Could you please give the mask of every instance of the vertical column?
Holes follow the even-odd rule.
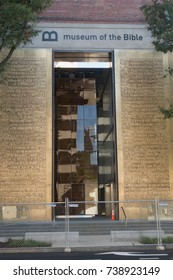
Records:
[[[0,175],[1,179],[0,192],[0,199],[2,203],[43,203],[51,201],[52,185],[51,179],[52,177],[52,96],[52,50],[40,50],[20,49],[15,52],[10,64],[5,73],[5,82],[0,87],[0,96],[2,107],[0,130],[1,136],[0,150],[1,156],[1,164]],[[51,219],[50,211],[47,211],[45,206],[34,205],[29,212],[29,219]]]
[[[163,80],[164,71],[163,60],[162,56],[151,51],[121,51],[115,53],[116,67],[116,81],[117,127],[118,154],[119,184],[119,188],[120,200],[129,199],[153,199],[158,196],[161,200],[170,198],[169,171],[168,140],[167,125],[159,111],[159,107],[164,106],[166,101],[165,95],[164,78]]]

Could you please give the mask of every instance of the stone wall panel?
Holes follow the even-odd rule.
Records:
[[[167,124],[159,110],[159,107],[165,106],[166,102],[165,93],[165,80],[163,79],[164,71],[163,59],[161,55],[158,55],[151,51],[136,52],[132,51],[126,52],[123,51],[116,55],[120,57],[117,60],[119,65],[118,68],[120,72],[119,77],[119,87],[116,94],[119,95],[118,100],[117,109],[120,114],[118,114],[118,141],[122,141],[119,144],[119,151],[122,155],[120,166],[118,164],[120,182],[124,182],[120,186],[119,190],[121,199],[155,199],[156,197],[162,199],[170,199],[169,168],[169,154]],[[120,132],[122,133],[120,139]]]
[[[1,114],[0,131],[1,135],[0,146],[1,165],[0,172],[0,203],[42,203],[51,200],[51,179],[49,174],[51,169],[51,165],[48,167],[46,162],[51,160],[47,157],[47,152],[51,147],[51,141],[48,140],[48,135],[51,140],[51,108],[48,102],[52,94],[52,86],[49,82],[51,78],[51,51],[47,50],[17,50],[8,66],[4,76],[4,81],[0,86]]]

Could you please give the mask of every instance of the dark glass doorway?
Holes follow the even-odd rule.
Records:
[[[91,209],[87,208],[87,204],[81,202],[89,201],[93,202],[102,200],[108,183],[113,185],[111,197],[117,198],[117,193],[115,167],[115,156],[116,158],[115,139],[114,110],[112,71],[112,53],[55,53],[54,60],[55,108],[55,160],[54,164],[55,168],[55,182],[54,201],[63,202],[67,196],[71,202],[79,202],[79,207],[70,210],[70,214],[92,214],[99,215],[99,209],[96,207]]]

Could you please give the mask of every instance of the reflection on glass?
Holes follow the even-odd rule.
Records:
[[[96,113],[96,102],[94,99],[93,101],[95,104],[95,105],[87,105],[89,106],[84,105],[84,119],[94,119],[96,122],[97,117]]]
[[[56,148],[57,150],[57,157],[56,161],[57,165],[57,180],[60,190],[58,188],[59,195],[58,200],[63,201],[64,197],[68,197],[71,200],[77,200],[81,201],[85,199],[85,194],[87,191],[85,188],[86,182],[96,186],[96,190],[98,186],[97,175],[98,171],[97,160],[97,120],[96,95],[95,78],[91,78],[93,74],[89,73],[89,77],[84,79],[83,75],[80,73],[69,73],[69,80],[67,77],[67,71],[64,76],[60,73],[58,77],[59,82],[56,82],[56,96],[57,126],[58,131]],[[63,187],[65,191],[61,191]]]
[[[83,151],[84,149],[84,120],[78,119],[77,122],[77,132],[76,136],[77,148],[78,151]]]
[[[56,178],[57,184],[57,201],[64,201],[66,196],[72,201],[82,201],[91,196],[98,198],[92,194],[97,191],[99,185],[104,185],[112,181],[114,176],[113,143],[113,120],[112,109],[111,80],[110,69],[102,69],[84,72],[79,69],[75,71],[70,70],[66,71],[61,70],[57,70],[57,77],[55,80],[55,86],[56,98],[55,102],[56,120],[56,156],[57,174]],[[84,213],[84,206],[78,210],[79,214]],[[99,75],[99,81],[96,89],[96,80]],[[77,210],[72,209],[74,214]]]
[[[104,185],[114,181],[114,147],[113,140],[114,142],[113,133],[114,133],[113,128],[113,116],[111,90],[112,83],[111,79],[111,75],[109,75],[104,91],[99,100],[97,108],[98,121],[97,132],[97,141],[98,153],[99,175],[99,183],[100,185]]]

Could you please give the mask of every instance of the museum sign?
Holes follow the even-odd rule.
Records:
[[[100,24],[100,25],[73,24],[41,23],[38,26],[39,31],[39,35],[35,38],[33,40],[32,44],[26,47],[42,48],[63,49],[72,49],[85,49],[83,50],[90,49],[147,49],[152,47],[150,33],[144,25],[107,25]]]

